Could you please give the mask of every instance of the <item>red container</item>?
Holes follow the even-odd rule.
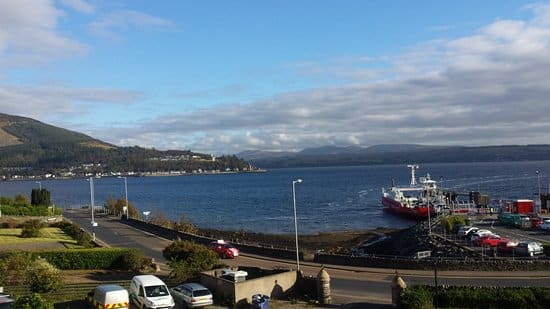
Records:
[[[534,212],[534,201],[532,200],[518,200],[516,201],[515,201],[513,206],[514,210],[513,212],[515,213],[522,214],[529,214]]]

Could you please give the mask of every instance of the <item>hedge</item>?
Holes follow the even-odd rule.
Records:
[[[96,248],[94,249],[74,249],[68,250],[38,251],[32,253],[44,258],[58,269],[65,270],[96,269],[116,269],[125,270],[130,269],[130,265],[126,265],[124,258],[126,256],[138,254],[140,252],[138,249],[126,248]]]
[[[550,304],[550,288],[536,287],[439,287],[436,298],[436,287],[428,286],[413,286],[403,291],[398,303],[398,308],[436,308],[435,304],[440,308],[523,308],[538,309],[549,308]]]

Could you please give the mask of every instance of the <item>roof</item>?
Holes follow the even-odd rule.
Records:
[[[206,287],[198,283],[184,283],[180,285],[183,286],[185,286],[192,290],[198,290],[207,289]]]
[[[135,279],[139,281],[144,284],[151,285],[157,284],[158,285],[165,285],[165,284],[162,280],[157,277],[153,275],[139,275],[133,277],[133,281]]]

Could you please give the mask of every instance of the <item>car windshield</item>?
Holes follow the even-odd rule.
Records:
[[[199,290],[197,290],[193,291],[193,296],[196,297],[205,296],[210,295],[210,294],[209,290],[203,289]]]
[[[149,286],[145,287],[145,293],[147,297],[154,297],[165,296],[169,294],[167,289],[166,286],[162,285],[157,285],[159,286]]]

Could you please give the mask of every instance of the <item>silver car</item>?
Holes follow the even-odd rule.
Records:
[[[170,289],[170,291],[175,301],[178,308],[189,308],[200,307],[213,304],[213,298],[211,293],[209,289],[198,283],[184,283]]]
[[[544,253],[543,246],[540,242],[534,241],[520,241],[516,247],[516,253],[523,255],[534,257],[532,256],[540,254]]]

